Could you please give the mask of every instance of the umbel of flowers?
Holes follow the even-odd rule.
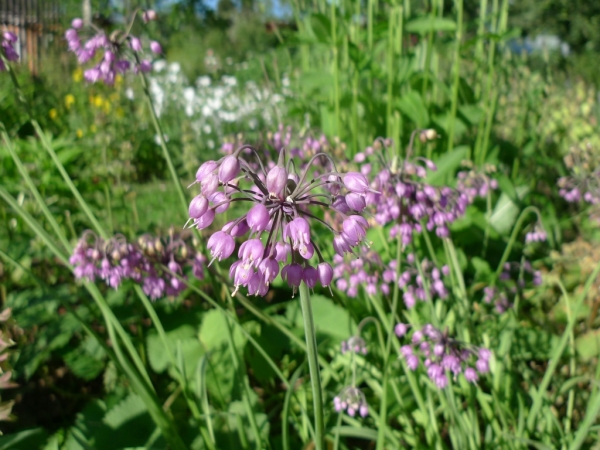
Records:
[[[101,80],[107,85],[113,85],[117,74],[124,74],[131,70],[136,73],[140,72],[149,72],[152,68],[151,60],[147,54],[152,53],[157,55],[162,53],[162,49],[159,43],[155,41],[149,42],[146,52],[141,39],[130,33],[131,27],[137,15],[136,13],[125,31],[117,30],[108,35],[93,24],[89,24],[94,34],[83,40],[81,34],[85,24],[79,17],[73,20],[70,28],[64,33],[69,48],[77,57],[79,64],[93,63],[91,67],[84,71],[84,78],[89,82],[94,83]],[[156,13],[150,10],[141,14],[144,22],[156,19]]]
[[[457,189],[446,186],[433,186],[425,181],[428,171],[436,171],[437,167],[432,161],[421,157],[411,158],[412,146],[416,135],[423,143],[438,137],[433,129],[414,131],[407,152],[407,157],[403,160],[388,154],[393,146],[391,140],[378,139],[373,146],[355,156],[355,162],[360,163],[367,161],[369,156],[377,154],[379,161],[379,172],[375,175],[371,185],[374,190],[366,194],[366,200],[369,205],[375,205],[375,219],[380,225],[394,224],[390,229],[391,238],[399,236],[404,246],[412,242],[413,233],[422,232],[422,223],[430,231],[435,230],[438,237],[445,238],[449,236],[448,226],[464,214],[468,205],[478,196],[485,196],[489,188],[497,185],[485,180],[478,180],[481,184],[475,191],[471,183],[465,183],[465,190]],[[370,171],[374,164],[364,164],[365,170]]]
[[[236,290],[246,286],[250,295],[266,295],[270,285],[278,275],[295,290],[303,280],[312,289],[318,282],[323,286],[329,286],[333,277],[333,268],[325,259],[314,238],[316,223],[330,232],[330,244],[336,253],[342,255],[352,252],[364,239],[369,225],[361,213],[365,206],[364,197],[371,189],[366,178],[360,172],[339,173],[328,155],[319,153],[311,158],[301,173],[295,169],[302,166],[288,157],[284,149],[280,152],[277,164],[267,170],[254,150],[259,162],[257,170],[247,160],[246,145],[217,161],[208,161],[201,165],[196,174],[196,181],[200,186],[200,192],[189,205],[189,222],[200,230],[209,227],[217,215],[225,212],[232,203],[246,204],[248,208],[238,217],[211,234],[207,244],[213,260],[227,259],[236,252],[236,238],[241,241],[235,261],[231,264],[229,273]],[[335,170],[309,178],[311,167],[321,157],[329,159]],[[346,212],[336,209],[336,202],[340,197],[354,205]],[[333,226],[322,219],[327,214],[339,217],[340,226]]]
[[[497,313],[503,313],[513,306],[513,302],[517,295],[521,294],[523,290],[529,286],[538,286],[542,284],[542,275],[540,271],[533,268],[530,262],[525,260],[521,263],[517,262],[506,262],[503,266],[503,270],[499,277],[499,281],[497,285],[484,288],[483,293],[483,301],[487,304],[493,304]]]
[[[449,336],[447,331],[443,332],[428,323],[419,330],[414,330],[409,343],[401,347],[401,354],[410,370],[416,370],[422,361],[431,380],[438,388],[442,389],[448,386],[449,382],[447,374],[451,374],[455,381],[461,373],[467,381],[475,383],[481,374],[489,373],[489,362],[491,355],[491,351],[485,348],[478,348],[459,341]],[[396,335],[400,338],[406,337],[410,326],[403,323],[398,323],[395,328]]]
[[[128,279],[140,284],[146,294],[153,300],[169,295],[177,295],[183,290],[185,285],[177,276],[185,277],[184,272],[185,267],[191,267],[194,275],[200,279],[204,278],[205,257],[194,250],[190,243],[172,232],[167,240],[146,234],[140,237],[136,243],[127,242],[124,236],[118,235],[108,240],[104,240],[88,230],[81,237],[69,261],[74,267],[74,274],[77,279],[84,279],[91,282],[102,279],[108,286],[117,289],[123,281]]]

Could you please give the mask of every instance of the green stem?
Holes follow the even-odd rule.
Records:
[[[239,374],[239,379],[242,390],[242,399],[251,428],[255,438],[255,445],[258,450],[262,449],[262,440],[254,412],[250,400],[250,389],[248,384],[248,380],[243,362],[239,356],[236,349],[232,331],[229,321],[230,320],[223,310],[221,311],[225,324],[227,338],[233,365],[235,373]]]
[[[67,185],[70,189],[98,234],[107,239],[108,237],[100,224],[72,181],[54,150],[48,141],[45,134],[37,121],[34,117],[30,106],[22,90],[11,65],[2,56],[2,60],[7,68],[19,100],[23,105],[29,118],[29,120],[33,127],[44,148],[48,153],[56,166]]]
[[[177,380],[181,388],[183,395],[190,410],[194,418],[199,422],[203,419],[197,404],[190,395],[189,391],[189,387],[185,373],[181,373],[170,345],[169,344],[164,328],[152,304],[140,286],[136,284],[135,290],[147,312],[159,335],[171,364]],[[208,447],[214,449],[214,436],[211,441],[204,441]],[[205,430],[201,428],[203,436]]]
[[[513,247],[519,232],[520,232],[524,221],[526,217],[529,212],[535,212],[539,216],[538,209],[534,206],[525,207],[519,216],[511,234],[509,241],[502,256],[499,264],[495,273],[496,279],[498,278],[503,269],[503,267],[507,260]]]
[[[455,123],[458,101],[458,93],[460,78],[460,52],[462,36],[463,18],[463,0],[455,0],[455,6],[457,14],[456,23],[457,21],[457,26],[455,40],[455,47],[453,69],[453,81],[450,116],[448,122],[448,142],[447,151],[450,152],[453,148],[454,145]]]
[[[175,186],[184,215],[184,217],[187,217],[188,209],[188,203],[182,186],[171,158],[170,153],[166,144],[162,127],[158,119],[154,105],[151,96],[145,75],[141,72],[140,77],[142,81],[142,87],[143,89],[153,125],[158,135],[159,142],[173,182]]]
[[[61,229],[58,223],[48,208],[45,202],[31,178],[14,148],[12,141],[5,130],[4,124],[0,124],[0,128],[2,128],[1,135],[6,144],[6,147],[20,173],[45,216],[48,221],[67,252],[71,253],[71,246]]]
[[[315,450],[323,450],[325,443],[325,433],[323,411],[322,391],[317,350],[316,336],[310,299],[309,287],[303,282],[302,282],[299,288],[301,306],[303,318],[309,368],[310,378],[313,394],[314,415],[315,429]]]
[[[340,104],[339,73],[339,53],[337,33],[337,14],[336,7],[337,3],[331,0],[331,33],[333,57],[333,64],[334,92],[334,102],[335,124],[335,136],[341,137],[340,120]]]
[[[388,334],[387,339],[384,356],[383,371],[383,380],[379,419],[377,442],[376,450],[383,450],[385,445],[385,434],[387,430],[387,399],[388,377],[388,373],[392,343],[395,337],[394,328],[394,321],[399,299],[399,288],[398,283],[400,276],[402,245],[399,239],[397,242],[396,263],[397,263],[391,311],[390,317],[390,321],[387,325],[387,329]],[[382,323],[385,328],[386,325],[383,321]]]
[[[570,318],[558,344],[552,353],[550,360],[543,378],[534,396],[533,402],[527,420],[527,430],[533,431],[543,400],[546,396],[546,392],[549,384],[560,361],[562,354],[568,343],[581,307],[587,296],[593,284],[600,273],[600,264],[598,264],[586,281],[584,288],[575,304]],[[574,446],[577,438],[571,448],[578,448]],[[584,427],[581,426],[579,432]],[[586,419],[589,417],[586,414]]]

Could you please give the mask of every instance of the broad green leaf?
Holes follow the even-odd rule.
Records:
[[[27,450],[41,448],[46,440],[47,432],[42,428],[34,428],[7,435],[0,436],[0,450]]]
[[[575,341],[575,346],[576,350],[579,355],[584,361],[588,361],[593,358],[600,354],[600,330],[592,330],[578,337]]]
[[[398,107],[403,114],[404,114],[414,122],[418,128],[425,128],[429,123],[429,115],[424,102],[420,94],[416,91],[409,91],[398,100]]]
[[[447,112],[442,114],[433,116],[433,120],[447,135],[450,130],[450,113]],[[458,137],[465,133],[467,129],[467,127],[463,121],[457,116],[454,120],[454,125],[453,123],[455,137]]]
[[[218,347],[227,342],[227,336],[225,330],[226,325],[223,313],[217,310],[211,310],[204,314],[204,315],[200,329],[199,338],[202,343],[209,351]],[[232,327],[232,330],[236,347],[242,347],[245,341],[241,332],[237,327]]]
[[[429,171],[426,178],[426,183],[434,185],[445,185],[446,181],[449,176],[453,177],[455,172],[459,168],[461,163],[466,157],[469,147],[467,146],[459,146],[454,148],[451,152],[445,153],[438,159],[435,162],[437,169],[436,171]]]
[[[490,218],[490,223],[497,232],[504,235],[510,232],[517,218],[520,211],[519,207],[510,198],[507,194],[503,192],[500,197],[496,205]],[[515,190],[518,198],[522,200],[529,191],[529,186],[518,186]]]

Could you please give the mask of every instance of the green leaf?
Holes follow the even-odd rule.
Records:
[[[418,128],[425,128],[429,123],[429,115],[424,102],[420,94],[416,91],[409,91],[398,100],[398,107],[403,114],[404,114],[414,122]]]
[[[576,350],[579,355],[584,361],[588,361],[600,354],[600,330],[592,330],[578,337],[575,341],[575,346]]]
[[[0,450],[29,450],[39,448],[41,448],[46,440],[47,436],[47,432],[42,428],[35,428],[3,436],[0,436]]]
[[[348,338],[355,329],[355,323],[346,309],[335,304],[332,299],[319,295],[311,295],[311,301],[317,337],[320,339],[326,338],[333,339],[336,343]],[[287,313],[287,317],[294,322],[299,329],[303,329],[303,325],[299,302],[296,302],[289,307]]]
[[[443,154],[439,159],[435,161],[437,167],[437,171],[430,171],[426,178],[426,183],[434,185],[441,185],[446,183],[448,176],[453,176],[456,171],[460,166],[461,162],[465,159],[469,148],[468,146],[458,146],[451,151]]]
[[[146,407],[142,399],[134,393],[130,393],[128,396],[108,411],[104,417],[103,422],[111,428],[116,429],[120,427],[128,421],[146,412]]]
[[[405,30],[410,33],[425,34],[434,31],[434,32],[445,31],[451,32],[456,30],[456,22],[450,19],[430,15],[428,16],[420,17],[407,22],[405,26]]]
[[[95,379],[104,369],[105,365],[102,359],[92,355],[80,346],[75,349],[66,353],[63,357],[64,361],[74,374],[84,380],[89,381]]]
[[[499,234],[508,234],[511,230],[518,216],[520,209],[518,205],[503,191],[496,205],[490,218],[490,224]],[[515,189],[518,200],[522,200],[529,191],[529,186],[520,186]]]
[[[208,351],[216,348],[227,342],[227,336],[224,331],[226,326],[225,318],[222,312],[215,310],[211,310],[206,313],[205,312],[199,334],[199,338]],[[233,332],[234,342],[237,348],[241,348],[245,342],[245,340],[239,329],[236,327],[232,330]]]
[[[338,432],[340,436],[347,437],[351,437],[373,441],[377,440],[378,435],[376,430],[369,428],[358,428],[347,426],[340,426],[338,427],[333,427],[331,431],[334,435]]]
[[[445,113],[433,116],[433,121],[447,134],[449,134],[450,128],[450,112]],[[456,137],[457,137],[465,133],[468,128],[460,117],[456,116],[453,123],[454,131]]]

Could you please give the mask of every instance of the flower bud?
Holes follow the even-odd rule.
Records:
[[[189,216],[194,219],[198,219],[207,212],[209,204],[207,198],[202,195],[197,195],[191,202],[189,206]]]
[[[283,200],[285,196],[285,189],[287,184],[288,178],[288,173],[283,167],[275,166],[269,172],[266,179],[266,186],[269,194],[276,196],[278,198]]]
[[[231,155],[224,158],[219,168],[218,177],[219,175],[219,180],[223,183],[227,183],[235,178],[238,174],[240,170],[240,166],[239,159],[235,156]]]
[[[157,54],[161,54],[162,53],[162,49],[161,45],[157,42],[155,41],[151,41],[150,44],[150,49],[153,53]]]
[[[76,29],[81,29],[83,26],[83,20],[80,18],[76,18],[74,19],[73,19],[71,24],[72,28]]]
[[[302,278],[305,283],[308,287],[312,289],[316,285],[318,278],[318,270],[313,267],[309,265],[308,265],[304,268]]]
[[[257,204],[249,210],[247,214],[246,220],[251,230],[255,232],[259,232],[263,231],[267,228],[270,219],[268,210],[263,204]]]
[[[344,184],[349,191],[360,194],[364,194],[370,190],[367,178],[363,174],[356,172],[350,172],[344,175],[343,180]]]
[[[330,285],[333,278],[333,271],[332,267],[329,263],[323,262],[317,265],[317,269],[319,281],[324,288]]]
[[[142,44],[140,39],[136,37],[131,37],[130,44],[131,47],[133,51],[138,52],[142,51]]]
[[[148,23],[148,22],[157,20],[157,13],[153,10],[147,10],[142,13],[142,19],[144,23]]]
[[[344,197],[348,206],[351,209],[358,212],[362,212],[366,206],[366,202],[364,196],[356,193],[351,192]]]

